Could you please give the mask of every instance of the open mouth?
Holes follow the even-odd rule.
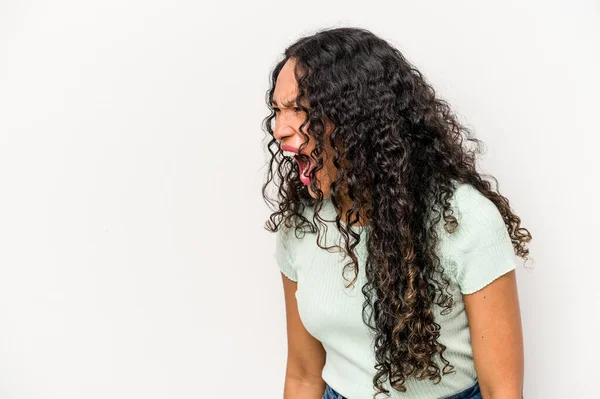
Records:
[[[300,179],[305,185],[309,185],[310,183],[310,179],[308,176],[310,172],[310,161],[303,155],[295,155],[294,157],[298,164],[300,173]]]
[[[298,165],[300,173],[300,179],[304,185],[310,185],[310,179],[309,175],[311,170],[311,163],[309,158],[305,154],[299,153],[285,149],[283,151],[283,155],[289,157],[294,157]]]

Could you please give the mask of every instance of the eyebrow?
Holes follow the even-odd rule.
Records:
[[[284,101],[283,100],[282,107],[284,107],[296,106],[296,98],[292,98]],[[273,105],[278,106],[278,104],[276,100],[273,100]]]

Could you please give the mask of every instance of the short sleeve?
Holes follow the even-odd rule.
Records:
[[[487,198],[471,185],[464,185],[459,188],[455,196],[454,203],[459,211],[457,217],[459,224],[454,233],[448,235],[447,252],[451,253],[453,274],[463,294],[473,293],[483,288],[501,276],[516,268],[514,249],[506,226],[500,212],[493,202]]]
[[[289,231],[281,228],[276,232],[276,236],[275,249],[274,256],[280,270],[286,277],[293,281],[297,282],[297,275],[295,270],[293,266],[290,250],[290,245],[289,241],[290,235]]]

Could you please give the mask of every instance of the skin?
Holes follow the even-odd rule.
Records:
[[[299,315],[295,294],[297,287],[297,283],[289,279],[282,273],[286,312],[287,336],[288,347],[286,371],[284,389],[284,399],[321,399],[324,392],[326,383],[320,376],[325,363],[325,351],[321,343],[308,332],[303,325]],[[295,62],[291,60],[285,64],[280,73],[277,80],[273,97],[274,102],[273,106],[278,109],[274,131],[274,137],[278,140],[280,145],[289,145],[298,149],[305,140],[300,133],[300,126],[305,118],[304,112],[299,111],[293,100],[297,97],[298,89],[293,70]],[[329,185],[334,178],[335,168],[330,162],[326,162],[324,168],[317,173],[316,177],[321,184],[324,198],[330,195]],[[314,139],[309,136],[309,141],[303,152],[309,154],[315,146]],[[315,194],[309,187],[309,192],[314,198]]]
[[[300,126],[305,118],[305,113],[297,108],[294,100],[297,97],[298,89],[293,70],[296,62],[291,58],[284,65],[277,79],[273,99],[273,106],[276,110],[276,121],[274,131],[274,137],[279,141],[280,145],[289,145],[298,149],[305,140],[300,133]],[[329,187],[332,181],[335,180],[336,169],[332,162],[331,158],[326,155],[330,153],[331,148],[326,146],[324,157],[324,168],[317,172],[316,178],[321,184],[321,188],[325,199],[330,195],[330,191]],[[310,136],[307,146],[303,149],[303,153],[308,154],[315,148],[315,139]],[[315,197],[315,194],[308,185],[310,195]],[[302,132],[307,135],[308,123]],[[331,132],[331,126],[328,126],[327,134]]]
[[[511,271],[496,280],[477,292],[463,296],[470,329],[475,367],[482,393],[484,399],[503,399],[522,398],[524,363],[522,330],[515,271]],[[295,295],[297,284],[282,274],[285,301],[288,345],[288,355],[284,391],[284,399],[321,399],[325,388],[325,382],[320,378],[325,361],[325,351],[320,341],[311,336],[304,327],[299,316]],[[294,100],[298,91],[293,69],[295,64],[293,58],[285,64],[278,77],[273,98],[274,102],[273,106],[278,108],[273,136],[281,143],[298,148],[305,141],[300,132],[300,127],[305,117],[304,113],[297,108]],[[332,148],[326,147],[324,151],[324,168],[318,172],[316,178],[325,199],[331,194],[330,185],[335,179],[337,171],[331,160]],[[308,154],[314,147],[314,139],[309,137],[308,146],[302,151]],[[348,201],[342,201],[343,215],[350,206]],[[361,215],[360,224],[367,224],[368,220]],[[309,192],[315,198],[314,192],[309,187]]]
[[[522,398],[524,367],[524,356],[521,319],[516,279],[516,272],[513,270],[500,277],[490,284],[477,292],[463,296],[464,303],[469,323],[471,342],[476,371],[483,398],[488,399],[502,398],[503,399]]]
[[[326,353],[320,341],[313,337],[305,328],[299,316],[295,293],[297,289],[297,283],[289,279],[282,273],[281,275],[283,284],[286,310],[287,338],[288,345],[287,352],[287,361],[284,388],[284,399],[321,399],[325,390],[326,384],[321,375],[325,363]]]
[[[285,63],[277,79],[274,92],[272,105],[276,111],[275,126],[273,132],[280,145],[288,145],[298,149],[305,139],[300,132],[300,127],[306,117],[305,112],[299,109],[294,101],[298,94],[298,88],[294,73],[295,61],[293,57]],[[324,140],[325,147],[323,153],[323,159],[324,167],[316,173],[317,184],[323,193],[323,198],[328,198],[331,194],[330,186],[337,176],[337,169],[333,163],[333,157],[331,156],[334,152],[328,140]],[[310,122],[301,131],[308,136],[308,142],[302,152],[309,155],[315,147],[315,140],[307,132]],[[342,201],[342,220],[346,223],[345,212],[351,208],[351,202],[347,199]],[[356,225],[368,225],[368,220],[362,212]],[[325,121],[326,130],[325,135],[329,135],[333,129],[331,121]],[[308,184],[309,194],[314,198],[318,197]],[[345,186],[339,189],[344,192]],[[347,161],[342,160],[342,165]],[[309,108],[307,103],[303,105]]]

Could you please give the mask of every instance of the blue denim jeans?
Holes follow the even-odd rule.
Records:
[[[477,378],[473,384],[464,390],[455,394],[451,396],[446,396],[439,399],[482,399],[482,398]],[[347,398],[338,393],[326,383],[326,388],[322,399],[347,399]]]

